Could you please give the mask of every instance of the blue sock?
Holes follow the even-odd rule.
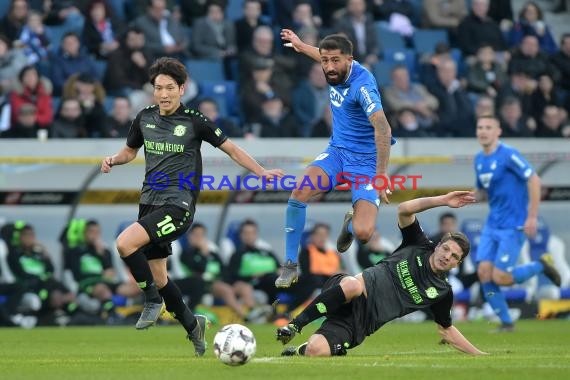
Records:
[[[484,294],[484,296],[500,319],[503,324],[512,324],[512,320],[509,312],[507,303],[504,295],[500,289],[498,285],[492,282],[488,282],[481,284]]]
[[[306,209],[307,205],[304,203],[290,198],[288,201],[288,206],[286,212],[285,234],[286,248],[286,261],[290,260],[292,263],[297,263],[298,250],[305,225],[306,217]]]
[[[347,227],[348,231],[353,235],[354,234],[353,231],[353,222],[351,219]]]
[[[543,265],[539,262],[531,262],[531,263],[518,266],[513,269],[511,273],[513,277],[514,282],[518,284],[524,282],[535,275],[540,274],[543,270]]]

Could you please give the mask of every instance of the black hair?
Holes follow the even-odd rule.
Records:
[[[22,81],[24,76],[27,71],[34,70],[38,75],[38,80],[40,76],[40,74],[37,68],[33,65],[26,65],[19,71],[18,78],[21,83]]]
[[[191,227],[190,226],[189,232],[193,232],[195,230],[199,228],[201,228],[205,230],[207,230],[207,229],[204,224],[198,222],[194,222]]]
[[[444,212],[446,213],[442,213],[439,217],[439,222],[440,224],[443,223],[444,220],[449,218],[455,220],[457,220],[457,218],[455,214],[451,212]]]
[[[344,35],[340,34],[333,34],[326,37],[320,42],[319,47],[319,51],[324,50],[340,50],[341,54],[348,55],[352,56],[353,52],[353,45],[351,41]]]
[[[188,75],[186,68],[183,63],[178,60],[174,58],[166,57],[161,57],[155,61],[149,70],[150,83],[154,85],[157,76],[163,74],[172,77],[178,86],[182,86],[186,82]]]
[[[245,219],[240,225],[239,232],[242,233],[244,228],[247,226],[252,226],[256,228],[256,229],[258,228],[258,224],[252,219]]]

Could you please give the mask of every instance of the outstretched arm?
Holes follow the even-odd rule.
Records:
[[[318,48],[307,44],[300,40],[298,36],[291,30],[287,29],[283,29],[281,32],[281,39],[285,41],[289,41],[284,45],[292,48],[297,52],[304,54],[316,61],[320,63],[320,53]]]
[[[218,147],[223,151],[235,162],[244,168],[252,172],[259,177],[267,177],[268,180],[272,180],[274,177],[281,178],[284,176],[284,172],[280,169],[267,170],[264,168],[252,157],[243,149],[229,139],[228,139]]]
[[[398,208],[398,222],[400,227],[404,228],[415,222],[415,214],[435,207],[446,206],[453,208],[459,208],[471,203],[475,203],[475,198],[473,192],[469,191],[454,191],[444,195],[414,199],[401,203]]]
[[[101,168],[101,172],[105,173],[109,173],[111,171],[111,167],[117,165],[122,165],[127,163],[131,161],[137,157],[138,150],[130,147],[126,145],[116,154],[112,156],[105,157],[102,164]]]
[[[486,355],[487,353],[481,351],[465,338],[461,333],[455,326],[451,325],[450,327],[446,328],[438,324],[438,331],[444,342],[451,345],[456,349],[462,352],[473,355]]]

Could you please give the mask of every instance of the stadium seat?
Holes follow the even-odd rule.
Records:
[[[237,83],[234,81],[199,81],[200,93],[200,98],[208,97],[214,99],[218,104],[220,115],[223,117],[239,116],[239,102],[237,96]]]
[[[446,30],[440,29],[432,29],[428,30],[424,29],[416,29],[412,37],[413,44],[415,49],[418,54],[433,53],[437,44],[443,42],[449,44],[449,40],[448,35]]]
[[[0,4],[0,18],[3,18],[6,14],[7,13],[10,6],[10,2],[8,1],[1,1]]]
[[[97,78],[100,82],[104,82],[103,81],[107,67],[107,61],[101,60],[94,60]]]
[[[224,81],[225,79],[223,66],[221,61],[189,59],[185,61],[185,65],[188,71],[190,76],[199,82],[202,81]]]
[[[228,1],[228,4],[226,8],[226,19],[233,21],[237,20],[242,17],[243,17],[243,6],[244,0],[230,0],[232,1]]]
[[[395,32],[391,31],[387,29],[380,23],[375,23],[376,31],[381,50],[382,51],[389,49],[406,49],[406,44],[404,38],[399,34]]]
[[[383,61],[377,61],[373,66],[373,73],[376,79],[377,83],[379,87],[383,87],[389,85],[391,82],[391,71],[395,64],[391,62]]]
[[[416,52],[412,49],[384,49],[384,61],[391,63],[394,65],[405,65],[409,72],[411,81],[416,81]]]
[[[57,52],[60,46],[62,38],[63,38],[64,34],[68,31],[66,27],[62,26],[46,26],[45,28],[47,36],[50,42],[50,51],[53,53]]]

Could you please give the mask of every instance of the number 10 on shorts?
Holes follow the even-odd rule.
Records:
[[[176,229],[175,225],[172,222],[172,218],[170,215],[166,215],[162,221],[157,224],[157,227],[160,229],[156,231],[158,236],[158,237],[162,237],[163,235],[167,235],[175,231]]]

